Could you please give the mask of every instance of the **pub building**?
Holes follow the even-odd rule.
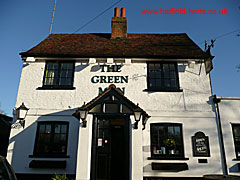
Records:
[[[23,63],[21,76],[14,114],[15,122],[11,132],[7,158],[14,169],[19,179],[42,179],[57,174],[65,174],[78,180],[132,180],[168,178],[198,179],[207,174],[223,174],[224,170],[215,105],[212,97],[210,77],[209,73],[212,69],[212,56],[209,50],[205,52],[200,48],[184,33],[165,34],[127,33],[127,21],[124,7],[119,14],[119,8],[115,8],[115,13],[111,23],[111,33],[67,34],[51,34],[36,46],[25,52],[20,53]],[[25,111],[24,116],[21,111]]]

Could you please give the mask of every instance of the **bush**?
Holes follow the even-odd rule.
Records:
[[[72,179],[67,179],[69,178],[65,175],[67,174],[61,174],[63,175],[59,174],[55,174],[54,178],[53,176],[52,179],[53,180],[74,180]]]

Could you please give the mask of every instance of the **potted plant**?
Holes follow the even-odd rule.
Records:
[[[170,154],[174,154],[175,144],[176,146],[176,144],[174,139],[167,139],[163,141],[164,144],[169,151]]]

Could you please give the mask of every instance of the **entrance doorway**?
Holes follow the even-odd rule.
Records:
[[[93,123],[92,149],[91,170],[91,180],[129,180],[129,126],[130,120],[129,122],[129,117],[109,117],[103,116],[105,117],[95,117]]]

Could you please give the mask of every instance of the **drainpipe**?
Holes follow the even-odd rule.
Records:
[[[213,95],[213,102],[215,103],[216,111],[217,109],[216,115],[219,129],[220,141],[221,151],[222,149],[221,153],[222,151],[223,165],[224,166],[223,168],[224,172],[223,170],[223,175],[228,175],[228,170],[226,161],[226,157],[223,138],[222,128],[220,116],[219,107],[218,103],[220,103],[221,99],[217,98],[216,95]]]

